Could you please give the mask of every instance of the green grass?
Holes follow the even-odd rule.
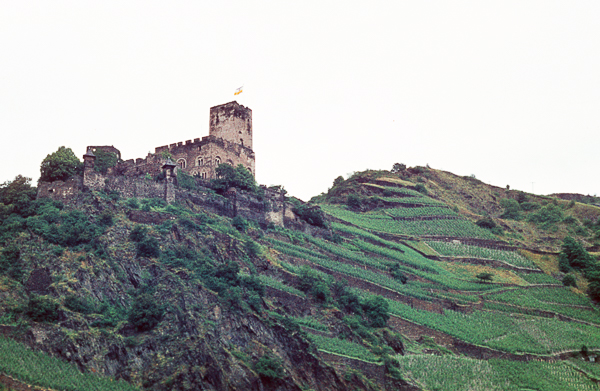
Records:
[[[295,288],[285,284],[284,283],[269,276],[263,275],[258,275],[258,278],[264,285],[302,297],[307,296],[302,292]]]
[[[299,325],[307,327],[313,329],[326,332],[329,331],[328,327],[324,325],[317,320],[309,316],[305,316],[307,317],[294,317],[294,319]]]
[[[375,363],[379,363],[379,358],[364,346],[345,340],[334,338],[330,338],[312,334],[308,334],[308,338],[316,344],[317,349],[332,353],[338,354],[365,361]]]
[[[560,281],[549,275],[544,273],[529,273],[517,272],[516,274],[521,278],[526,281],[532,284],[560,284]]]
[[[426,243],[437,252],[445,256],[453,256],[470,257],[488,259],[502,261],[514,266],[532,268],[537,268],[534,263],[529,260],[518,253],[513,251],[501,250],[470,245],[447,242],[435,241],[427,241]]]
[[[383,214],[386,214],[394,217],[407,218],[430,216],[447,216],[458,217],[459,215],[451,209],[444,207],[418,207],[414,208],[392,208],[386,209],[379,211]]]
[[[343,207],[332,205],[321,205],[323,210],[327,213],[335,217],[363,228],[381,232],[413,236],[447,236],[465,238],[495,239],[495,236],[488,231],[467,220],[459,219],[451,219],[429,220],[416,221],[396,220],[389,216],[380,214],[358,213],[348,210]]]
[[[481,360],[455,356],[407,355],[398,357],[400,370],[407,378],[415,380],[430,390],[459,391],[494,391],[505,390],[510,391],[533,390],[564,391],[585,391],[598,390],[598,386],[567,362],[560,362],[554,363],[531,361],[527,362],[518,362],[499,359]]]
[[[65,362],[41,352],[33,351],[24,345],[0,335],[0,372],[7,374],[27,384],[43,387],[48,387],[58,391],[104,390],[108,391],[139,390],[139,388],[123,381],[115,381],[111,378],[93,374],[79,372],[76,366]]]
[[[447,310],[443,315],[414,309],[407,305],[389,300],[390,313],[448,334],[470,343],[512,353],[550,354],[568,350],[579,350],[583,344],[594,349],[600,347],[600,328],[569,322],[562,322],[553,318],[543,318],[524,315],[517,316],[495,312],[485,311],[476,311],[470,314],[466,314]]]
[[[581,300],[577,297],[578,295],[572,292],[567,288],[556,288],[549,291],[553,294],[543,295],[536,291],[528,292],[532,289],[516,289],[501,293],[487,295],[485,299],[506,303],[523,307],[548,311],[560,314],[573,318],[600,325],[600,312],[591,306],[588,306],[589,310],[578,308],[570,307],[564,303],[555,303],[563,301],[584,303],[585,299]],[[547,292],[550,288],[545,288]]]

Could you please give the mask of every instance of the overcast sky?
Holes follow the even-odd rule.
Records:
[[[304,1],[184,1],[0,1],[0,183],[21,174],[38,180],[41,159],[64,144],[81,157],[87,145],[113,145],[121,150],[124,159],[143,157],[155,147],[208,135],[209,107],[235,100],[253,110],[257,179],[261,184],[282,184],[291,194],[306,200],[328,189],[336,176],[366,169],[390,169],[394,162],[432,167],[475,177],[489,183],[542,194],[569,192],[600,195],[600,2],[596,1]],[[232,94],[242,84],[245,91],[237,97]]]

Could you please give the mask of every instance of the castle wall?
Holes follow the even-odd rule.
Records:
[[[185,143],[181,142],[159,147],[155,149],[155,155],[160,158],[163,152],[167,151],[172,155],[171,159],[178,164],[177,170],[181,170],[190,175],[196,175],[203,179],[215,179],[215,168],[221,163],[227,163],[235,167],[240,164],[247,168],[255,176],[255,154],[251,149],[233,142],[212,136],[208,136],[201,139],[187,140]]]
[[[82,177],[78,176],[74,176],[64,181],[42,182],[38,182],[38,189],[37,198],[48,198],[62,202],[66,204],[71,204],[75,203],[79,194],[83,188],[83,184]]]

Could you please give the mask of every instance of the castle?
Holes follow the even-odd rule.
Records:
[[[215,198],[209,187],[209,180],[216,178],[216,169],[220,163],[227,163],[233,166],[243,165],[255,176],[255,155],[252,149],[252,111],[234,101],[210,108],[209,135],[199,139],[189,140],[155,148],[155,153],[150,153],[144,158],[132,159],[118,163],[104,174],[95,170],[97,150],[114,153],[120,160],[121,155],[119,150],[113,146],[88,146],[86,152],[83,156],[84,164],[83,175],[70,178],[66,181],[42,182],[38,183],[38,197],[46,197],[62,201],[67,204],[76,204],[80,195],[87,191],[114,192],[125,198],[162,198],[168,203],[177,202],[191,202],[218,213],[233,216],[241,215],[264,224],[284,225],[284,220],[297,220],[285,200],[284,193],[280,188],[268,189],[262,185],[264,196],[260,200],[256,195],[239,193],[235,191],[227,192],[223,199]],[[177,178],[180,171],[194,177],[195,191],[179,187]]]
[[[176,171],[180,170],[194,176],[207,180],[216,178],[215,170],[220,163],[227,163],[235,167],[240,164],[247,168],[255,176],[255,155],[252,149],[252,111],[234,101],[210,108],[209,135],[204,137],[171,144],[155,148],[155,154],[149,154],[145,159],[128,160],[110,169],[110,174],[130,176],[155,175],[161,172],[166,157],[170,157],[176,163]],[[111,146],[88,146],[84,161],[88,166],[93,158],[95,152],[99,149],[113,153],[120,159],[121,155],[119,150]]]

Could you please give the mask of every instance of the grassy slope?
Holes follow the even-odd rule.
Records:
[[[545,274],[531,274],[449,261],[439,264],[447,281],[452,279],[473,280],[477,272],[486,271],[495,274],[494,285],[506,287],[492,294],[479,297],[479,303],[483,303],[483,310],[476,310],[470,315],[446,310],[444,314],[415,309],[389,298],[391,312],[403,318],[446,333],[464,341],[507,352],[520,353],[552,354],[571,350],[576,351],[583,345],[600,347],[594,340],[600,335],[600,313],[585,296],[585,281],[578,276],[579,289],[561,287],[556,255],[516,250],[513,256],[528,263],[528,267],[539,268]],[[588,244],[594,244],[589,235],[577,235],[572,225],[559,223],[555,230],[544,230],[532,223],[498,218],[504,212],[499,202],[503,198],[516,198],[517,193],[485,184],[472,178],[463,178],[444,171],[425,169],[419,173],[407,172],[398,180],[398,176],[383,172],[360,173],[315,199],[343,223],[334,225],[339,233],[344,235],[346,245],[358,239],[374,241],[374,236],[392,232],[402,233],[402,221],[383,220],[382,215],[390,215],[386,210],[397,205],[376,203],[388,184],[413,190],[416,183],[424,184],[429,196],[458,211],[462,217],[473,223],[487,214],[505,229],[505,234],[495,238],[518,246],[542,250],[559,251],[563,237],[571,235]],[[420,355],[413,360],[407,355],[400,362],[406,376],[421,386],[448,389],[516,389],[541,387],[545,389],[598,389],[594,374],[575,368],[569,360],[551,364],[532,365],[502,360],[487,362],[474,359],[462,360],[454,358],[440,366],[438,355]],[[435,291],[438,296],[461,301],[469,291],[440,286],[440,276],[419,272],[416,280],[410,280],[403,290],[405,294],[418,293],[435,301],[434,295],[425,293]],[[565,217],[572,216],[581,221],[586,219],[596,220],[600,215],[600,207],[577,203],[569,208],[569,202],[527,194],[528,201],[543,204],[551,202],[562,206]],[[463,385],[461,376],[453,377],[456,373],[474,370],[480,371],[483,364],[490,377],[484,381]],[[363,198],[361,209],[346,210],[345,201],[351,193]],[[556,284],[555,288],[518,289],[514,284],[528,288],[540,283]],[[543,316],[539,310],[545,310],[566,317],[564,321]],[[492,253],[492,258],[506,259],[505,252]],[[417,241],[410,247],[423,248],[423,242]],[[385,200],[390,202],[391,190],[388,186]],[[412,259],[411,264],[401,262],[402,266],[414,266],[416,259]],[[410,268],[404,268],[405,273],[410,276]],[[382,238],[378,244],[387,247]],[[362,251],[367,257],[375,254]],[[410,210],[411,217],[419,213]],[[570,322],[567,317],[581,322]],[[469,248],[471,254],[478,253]]]

